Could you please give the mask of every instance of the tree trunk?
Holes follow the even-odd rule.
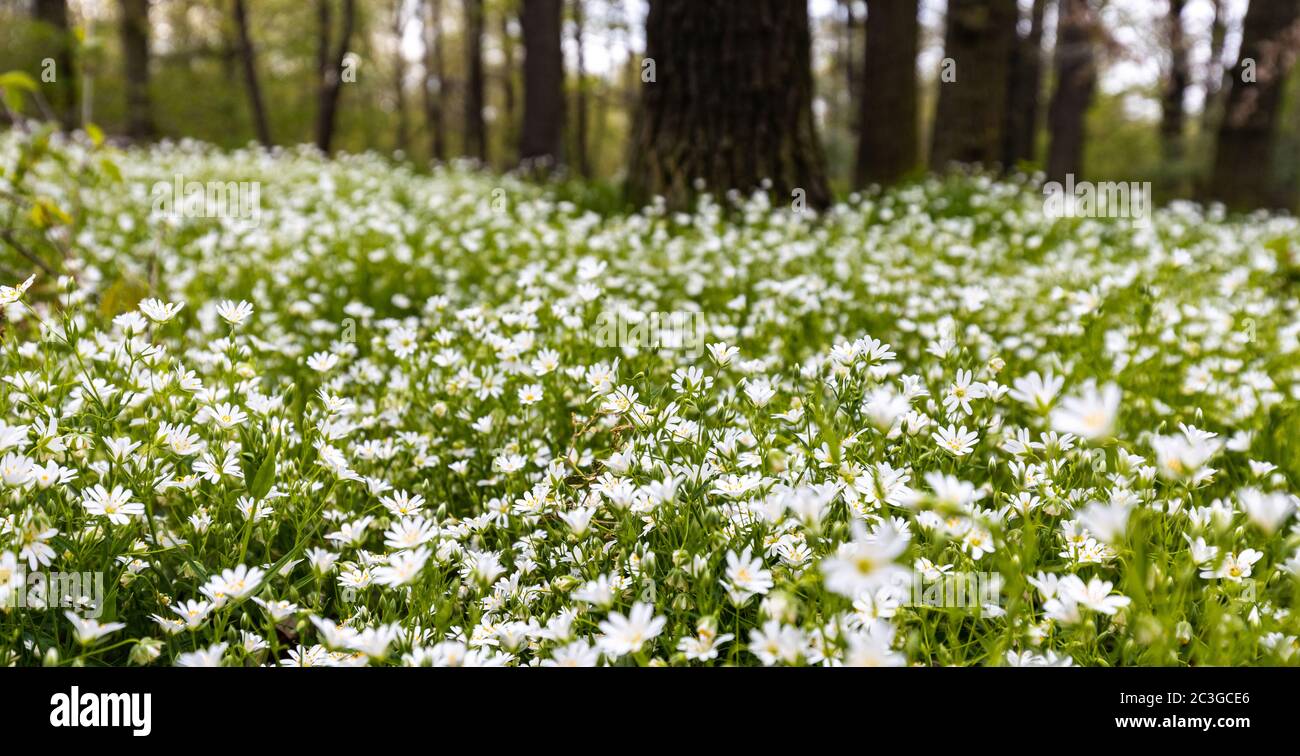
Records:
[[[1007,170],[1013,170],[1020,162],[1033,162],[1036,158],[1036,145],[1039,120],[1043,57],[1042,48],[1043,22],[1046,0],[1034,0],[1031,10],[1029,31],[1027,36],[1018,39],[1013,48],[1012,57],[1010,93],[1008,102],[1003,164]]]
[[[233,0],[233,11],[239,43],[243,75],[250,106],[250,112],[257,137],[262,144],[268,146],[273,143],[255,64],[255,51],[251,37],[244,0]]]
[[[1058,11],[1057,41],[1055,54],[1056,86],[1049,109],[1050,142],[1047,169],[1048,180],[1065,182],[1067,174],[1074,174],[1077,180],[1082,174],[1082,160],[1085,137],[1085,116],[1094,95],[1097,74],[1094,33],[1096,20],[1088,0],[1060,0]]]
[[[475,158],[482,164],[487,163],[486,130],[483,114],[484,102],[484,72],[482,46],[484,27],[483,0],[464,0],[465,28],[464,39],[467,78],[465,97],[465,126],[463,154]]]
[[[524,54],[524,120],[520,144],[520,158],[524,163],[553,166],[561,161],[563,111],[563,64],[561,46],[562,22],[562,0],[523,0],[521,24],[523,32]]]
[[[1229,82],[1225,109],[1218,133],[1218,143],[1208,195],[1233,208],[1246,208],[1279,204],[1284,201],[1270,183],[1267,168],[1271,165],[1284,82],[1300,48],[1300,0],[1252,0],[1245,19],[1239,64]],[[1253,77],[1247,73],[1253,66]]]
[[[394,58],[393,87],[396,126],[395,143],[396,151],[404,153],[409,149],[409,138],[406,108],[405,85],[406,71],[405,60],[401,49],[406,16],[403,11],[405,0],[394,0],[393,32],[396,44]]]
[[[574,32],[574,39],[576,50],[575,95],[575,137],[574,160],[579,176],[589,177],[591,172],[588,160],[588,105],[585,74],[585,62],[583,40],[585,22],[583,0],[573,0]]]
[[[1015,43],[1018,12],[1016,0],[949,0],[944,45],[945,65],[957,78],[948,82],[941,76],[930,160],[932,169],[943,170],[952,162],[992,166],[1001,162],[1012,48]]]
[[[1185,4],[1184,0],[1169,0],[1170,9],[1167,18],[1168,40],[1170,61],[1161,103],[1162,111],[1160,131],[1165,162],[1178,172],[1184,159],[1184,125],[1185,121],[1183,105],[1185,93],[1189,82],[1188,48],[1181,16]]]
[[[915,169],[918,163],[918,103],[915,71],[919,32],[917,0],[876,0],[869,4],[866,25],[867,40],[862,69],[862,93],[858,120],[859,140],[854,186],[861,187],[871,183],[889,184],[896,181]]]
[[[1201,133],[1211,134],[1217,129],[1218,119],[1221,113],[1225,84],[1229,75],[1227,70],[1224,51],[1227,33],[1227,24],[1225,0],[1212,0],[1213,16],[1210,41],[1210,52],[1204,84],[1205,95],[1201,116]]]
[[[441,0],[424,0],[424,27],[425,67],[424,106],[427,125],[430,136],[430,158],[437,161],[446,160],[446,140],[443,113],[443,66],[441,26]]]
[[[126,106],[126,135],[133,140],[146,140],[152,137],[155,131],[151,110],[149,86],[149,64],[150,60],[149,43],[150,28],[149,21],[149,0],[122,0],[120,26],[124,63]]]
[[[697,179],[711,192],[753,191],[770,185],[775,203],[820,208],[832,200],[812,111],[811,37],[807,4],[790,0],[737,0],[710,2],[695,0],[651,0],[646,25],[646,61],[642,68],[641,100],[632,143],[628,189],[630,198],[641,203],[658,194],[674,207],[688,207]]]
[[[515,81],[516,66],[515,61],[515,45],[510,30],[510,22],[511,14],[503,8],[499,15],[499,27],[503,57],[500,77],[502,86],[503,102],[503,121],[501,131],[500,143],[507,146],[506,150],[517,144],[517,112]],[[502,156],[501,161],[508,164],[509,156]]]
[[[839,53],[842,59],[845,79],[845,94],[849,116],[846,120],[851,132],[855,132],[861,127],[860,118],[861,100],[859,99],[860,91],[859,69],[855,56],[856,42],[859,36],[858,27],[858,20],[855,9],[855,0],[840,0],[845,16],[845,21],[843,29],[844,35]],[[905,0],[904,5],[911,5],[910,0]]]
[[[318,17],[319,21],[318,54],[319,79],[316,127],[316,145],[325,155],[330,153],[333,141],[338,103],[341,91],[344,60],[353,31],[355,19],[355,0],[343,0],[342,30],[337,46],[331,51],[332,24],[329,0],[318,0]]]
[[[46,82],[41,78],[42,85],[49,86],[50,92],[48,99],[55,115],[65,129],[71,130],[77,123],[77,87],[76,72],[73,57],[75,43],[71,28],[67,0],[35,0],[33,7],[33,19],[44,25],[41,31],[48,36],[48,45],[42,44],[43,56],[55,61],[54,81]]]

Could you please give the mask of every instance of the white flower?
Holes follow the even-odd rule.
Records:
[[[34,282],[36,276],[34,274],[15,287],[5,286],[0,286],[0,307],[5,307],[18,301]]]
[[[853,539],[840,545],[834,555],[823,559],[821,565],[827,590],[852,599],[897,580],[907,577],[910,573],[905,567],[895,564],[895,560],[906,550],[909,539],[888,525],[873,533],[868,533],[859,520],[853,522]]]
[[[217,312],[219,316],[232,326],[237,326],[241,324],[249,318],[253,312],[254,308],[252,304],[246,301],[241,301],[237,303],[230,300],[224,300],[217,305]]]
[[[1237,554],[1231,553],[1227,554],[1217,569],[1207,569],[1200,572],[1200,577],[1209,579],[1214,578],[1228,579],[1237,582],[1252,575],[1253,565],[1263,558],[1263,554],[1257,550],[1248,548]]]
[[[733,551],[729,551],[726,557],[727,565],[726,575],[729,581],[728,590],[736,604],[742,604],[754,595],[765,595],[773,586],[772,574],[763,568],[763,560],[753,557],[750,547],[746,547],[740,556]]]
[[[221,667],[228,644],[224,642],[220,642],[206,648],[191,652],[181,653],[175,661],[175,666],[182,667]]]
[[[614,657],[639,652],[647,641],[652,640],[660,634],[666,622],[664,617],[654,615],[654,607],[649,604],[638,602],[633,605],[627,617],[617,612],[611,612],[606,620],[598,625],[603,634],[599,639],[599,644],[604,651]]]
[[[1237,491],[1237,497],[1249,520],[1267,533],[1274,533],[1289,519],[1296,509],[1296,496],[1282,492],[1264,493],[1254,488],[1244,488]]]
[[[940,448],[956,457],[961,457],[970,454],[979,439],[978,434],[973,431],[968,431],[964,425],[957,429],[950,425],[942,428],[932,434],[932,438]]]
[[[1013,387],[1009,394],[1012,398],[1040,412],[1047,411],[1052,405],[1064,384],[1064,377],[1056,376],[1050,369],[1045,375],[1041,375],[1036,371],[1015,379],[1012,383]]]
[[[425,545],[414,549],[397,552],[389,556],[388,565],[377,567],[374,572],[374,578],[375,582],[391,587],[405,585],[412,582],[416,579],[430,557],[430,550]]]
[[[82,492],[82,503],[89,514],[106,517],[113,525],[124,525],[130,523],[130,518],[145,515],[144,505],[132,500],[133,493],[119,485],[115,485],[111,492],[99,484],[92,488]]]
[[[1113,434],[1122,395],[1120,389],[1115,384],[1107,384],[1099,392],[1093,384],[1086,387],[1081,397],[1068,397],[1063,400],[1061,406],[1051,412],[1050,421],[1053,429],[1061,433],[1071,433],[1087,440],[1102,440],[1108,438]]]
[[[159,324],[167,322],[176,316],[184,308],[184,303],[168,303],[156,298],[149,298],[141,301],[138,306],[139,310],[152,321]]]
[[[113,622],[102,624],[93,619],[84,619],[71,611],[65,611],[64,615],[73,625],[79,642],[83,645],[89,645],[103,637],[126,627],[125,623]]]

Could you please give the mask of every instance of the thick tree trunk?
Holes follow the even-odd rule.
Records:
[[[917,0],[877,0],[869,4],[866,25],[867,40],[862,68],[862,93],[858,118],[859,140],[854,185],[861,187],[870,183],[886,184],[896,181],[917,168],[919,157],[917,84],[915,71],[919,30]]]
[[[120,28],[124,62],[126,105],[126,135],[135,140],[145,140],[154,136],[155,130],[150,104],[149,0],[122,0],[121,9]]]
[[[1300,0],[1252,0],[1245,19],[1239,64],[1230,79],[1224,114],[1218,132],[1218,143],[1208,195],[1234,208],[1247,208],[1283,203],[1285,199],[1270,182],[1266,167],[1271,165],[1284,82],[1300,51]],[[1253,76],[1245,75],[1252,64]]]
[[[424,0],[424,41],[425,81],[423,91],[423,98],[426,121],[430,139],[430,158],[439,162],[446,158],[446,141],[443,104],[444,80],[441,27],[442,0]]]
[[[956,80],[946,81],[941,77],[930,159],[931,168],[941,170],[955,162],[991,166],[1001,162],[1003,150],[1003,134],[1010,76],[1008,72],[1012,48],[1015,43],[1018,12],[1016,0],[949,0],[946,24],[944,55],[952,64]]]
[[[1081,177],[1085,130],[1085,116],[1093,98],[1096,84],[1095,17],[1088,0],[1060,0],[1058,11],[1057,41],[1055,55],[1056,87],[1049,109],[1050,142],[1047,169],[1048,180],[1064,182],[1068,173]]]
[[[585,22],[583,0],[574,0],[573,5],[574,29],[574,41],[576,49],[576,65],[574,95],[575,99],[575,131],[574,162],[580,176],[589,177],[591,172],[588,160],[588,105],[585,74],[585,63],[583,39]]]
[[[481,163],[487,164],[486,128],[483,114],[484,104],[484,70],[482,46],[484,29],[484,19],[483,0],[464,0],[465,27],[464,42],[466,61],[465,121],[463,155],[475,158]]]
[[[332,24],[329,0],[318,0],[318,17],[320,25],[318,43],[318,58],[319,74],[318,103],[316,123],[316,146],[327,155],[331,151],[335,129],[337,110],[343,81],[342,77],[345,58],[355,23],[355,0],[343,0],[342,28],[337,47],[331,51]]]
[[[520,160],[530,164],[557,165],[561,159],[564,103],[563,88],[563,64],[561,46],[563,0],[523,0],[521,24],[523,32],[524,54],[524,122],[521,135]]]
[[[1031,10],[1029,31],[1027,35],[1019,38],[1013,48],[1012,56],[1010,93],[1008,103],[1006,132],[1004,136],[1003,164],[1007,170],[1013,170],[1020,162],[1033,162],[1036,158],[1036,139],[1038,131],[1043,60],[1042,45],[1043,22],[1046,0],[1034,0]]]
[[[811,36],[806,2],[790,0],[651,0],[646,25],[646,62],[642,68],[641,100],[632,142],[628,189],[631,199],[643,202],[659,194],[675,207],[689,206],[695,182],[700,179],[708,191],[719,194],[734,189],[749,193],[769,183],[775,203],[824,208],[831,202],[824,161],[812,114]]]
[[[1184,0],[1169,0],[1170,9],[1166,20],[1169,51],[1169,67],[1162,96],[1162,113],[1160,131],[1165,161],[1176,169],[1184,160],[1184,99],[1189,80],[1188,47],[1181,16],[1185,5]]]
[[[250,113],[258,140],[264,145],[269,146],[273,143],[256,69],[255,51],[251,36],[244,0],[233,0],[233,11],[239,43],[243,75],[250,106]]]
[[[69,130],[75,127],[77,120],[77,87],[76,72],[73,57],[75,43],[71,28],[67,0],[35,0],[33,7],[33,19],[42,24],[42,58],[48,58],[54,61],[54,81],[46,82],[42,75],[41,83],[48,93],[47,98],[56,116],[64,128]]]

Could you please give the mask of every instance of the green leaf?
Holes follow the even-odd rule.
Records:
[[[257,472],[249,489],[250,494],[256,499],[261,499],[265,497],[272,487],[274,483],[279,446],[279,437],[275,436],[270,447]]]
[[[38,91],[38,86],[33,78],[23,71],[10,71],[0,75],[0,87],[27,91],[33,93]]]

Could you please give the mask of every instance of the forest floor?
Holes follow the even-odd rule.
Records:
[[[71,180],[39,168],[30,182],[76,222],[64,235],[66,272],[4,289],[0,518],[0,662],[192,664],[1295,664],[1300,563],[1294,494],[1300,474],[1300,222],[1283,216],[1233,219],[1187,204],[1159,210],[1147,221],[1051,218],[1037,190],[979,177],[932,181],[858,197],[817,216],[755,200],[727,209],[707,200],[694,212],[594,213],[535,185],[450,168],[423,176],[379,158],[213,152],[190,145],[117,154],[110,181]],[[76,573],[102,579],[67,597],[22,577]]]

